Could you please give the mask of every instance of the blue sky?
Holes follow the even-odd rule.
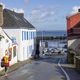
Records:
[[[80,8],[80,0],[0,0],[2,4],[3,3],[4,4],[6,8],[13,9],[17,12],[24,12],[25,16],[25,18],[35,26],[37,30],[66,30],[66,16],[71,15],[77,12],[77,9]]]

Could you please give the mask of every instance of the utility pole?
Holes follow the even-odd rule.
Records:
[[[43,30],[42,32],[42,38],[41,42],[42,52],[43,54]]]
[[[43,30],[42,32],[42,43],[43,41]]]

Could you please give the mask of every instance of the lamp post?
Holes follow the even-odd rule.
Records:
[[[43,30],[42,33],[41,38],[42,36],[41,41],[41,45],[44,46],[42,45],[43,41]]]
[[[43,54],[43,30],[42,32],[42,38],[41,42],[42,52]]]

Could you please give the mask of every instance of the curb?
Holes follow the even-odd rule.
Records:
[[[66,77],[67,80],[71,80],[70,79],[68,75],[64,69],[62,68],[60,63],[61,59],[60,59],[58,63],[58,65],[63,72]]]

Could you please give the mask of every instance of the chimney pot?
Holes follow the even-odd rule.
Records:
[[[3,24],[3,5],[0,4],[0,28]]]
[[[24,17],[24,13],[19,13],[18,12],[19,16]]]
[[[80,9],[78,9],[78,12],[80,12]]]

